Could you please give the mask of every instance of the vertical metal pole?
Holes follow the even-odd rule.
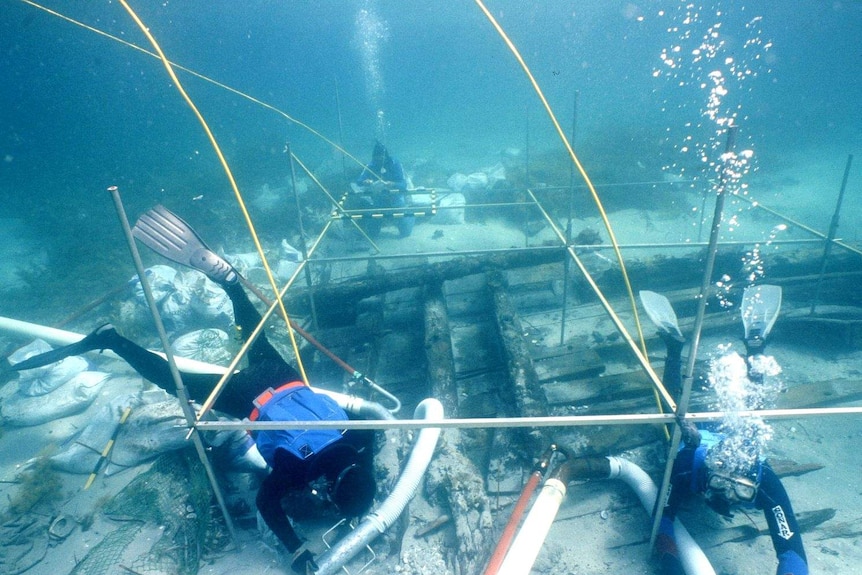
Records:
[[[112,186],[107,189],[112,197],[140,281],[162,345],[176,389],[177,395],[184,415],[191,432],[190,437],[208,477],[234,545],[239,545],[232,520],[228,511],[213,470],[208,459],[200,434],[195,427],[195,415],[192,409],[190,400],[185,389],[162,321],[134,239],[130,225],[120,197],[118,186]]]
[[[574,208],[575,178],[575,174],[574,163],[570,163],[570,185],[568,193],[568,210],[566,232],[566,244],[571,246],[572,240],[572,224]],[[562,314],[560,336],[560,347],[564,344],[565,338],[568,289],[568,282],[571,258],[564,258],[564,275],[562,284],[563,291]],[[577,123],[579,91],[574,91],[572,126],[570,140],[572,147],[574,147]]]
[[[694,370],[707,300],[710,290],[725,199],[727,194],[728,176],[733,160],[732,152],[735,142],[736,126],[728,128],[724,157],[724,164],[720,173],[717,188],[717,195],[704,271],[698,302],[698,306],[684,379],[682,395],[678,403],[676,414],[678,419],[684,417],[690,400]],[[653,550],[661,518],[663,505],[667,497],[673,464],[678,450],[681,437],[680,425],[676,424],[673,432],[662,484],[653,511],[653,525],[650,540],[650,549]]]
[[[289,141],[286,146],[289,159],[290,167],[292,188],[295,201],[300,235],[300,248],[304,262],[308,259],[308,254],[306,244],[306,235],[303,224],[301,205],[297,191],[295,166]],[[306,263],[304,270],[313,324],[315,331],[318,327],[318,325],[312,281],[311,272],[308,264]]]
[[[818,301],[822,283],[826,270],[833,242],[837,233],[839,222],[840,213],[852,163],[853,155],[850,154],[847,160],[837,201],[824,247],[820,272],[811,305],[810,311],[810,315],[813,315]]]

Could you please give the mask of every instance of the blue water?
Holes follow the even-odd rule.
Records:
[[[730,79],[720,108],[740,126],[738,146],[756,151],[756,174],[772,183],[787,181],[780,171],[815,158],[826,172],[815,187],[828,201],[818,202],[817,227],[825,228],[846,157],[862,144],[860,58],[861,2],[848,1],[799,3],[735,1],[693,5],[676,2],[496,1],[488,5],[530,66],[567,134],[571,132],[577,94],[576,150],[599,182],[661,178],[664,173],[709,177],[724,139],[721,128],[703,115],[708,103],[708,72],[729,70],[728,57],[747,73],[743,80]],[[408,169],[431,162],[443,173],[475,170],[498,161],[500,150],[513,147],[539,158],[544,151],[562,154],[562,146],[523,71],[475,3],[360,0],[334,2],[253,0],[245,2],[134,2],[134,7],[171,60],[269,103],[338,142],[364,162],[376,137],[385,141]],[[53,265],[62,266],[81,256],[69,244],[91,238],[95,245],[120,237],[112,204],[103,189],[119,184],[133,216],[159,201],[182,212],[219,213],[234,202],[228,183],[201,128],[156,59],[20,1],[5,0],[0,21],[0,162],[1,217],[21,219],[41,236],[56,236],[62,249],[48,242]],[[340,171],[341,156],[322,141],[273,112],[181,71],[181,81],[206,117],[244,189],[286,184],[286,141],[309,167],[325,175]],[[46,6],[148,50],[150,46],[118,2],[48,2]],[[712,59],[696,62],[691,52],[715,23],[721,45]],[[676,68],[663,65],[659,54],[680,45]],[[688,141],[701,146],[707,158],[681,151]],[[348,178],[359,166],[348,165]]]
[[[858,155],[849,180],[839,234],[858,245],[862,239],[862,113],[862,1],[741,0],[713,2],[586,0],[487,0],[489,7],[525,59],[568,137],[574,129],[574,148],[597,184],[696,178],[704,190],[716,176],[729,118],[739,127],[736,148],[752,152],[740,178],[756,198],[817,229],[827,229],[848,154]],[[134,273],[107,186],[119,185],[131,220],[158,202],[185,216],[207,238],[236,247],[247,234],[229,184],[205,134],[156,58],[20,0],[0,1],[0,311],[0,315],[50,324],[119,287]],[[130,0],[171,61],[274,106],[337,142],[363,162],[379,138],[424,185],[442,186],[455,171],[470,173],[500,161],[503,149],[557,186],[569,183],[563,147],[523,70],[475,3],[446,0],[161,0]],[[275,112],[181,70],[180,80],[209,123],[244,193],[251,199],[262,189],[284,189],[290,172],[285,144],[338,195],[360,170],[324,141]],[[150,51],[149,43],[117,1],[44,1],[43,6]],[[832,482],[833,497],[820,501],[821,478],[788,484],[801,509],[840,505],[852,497],[852,464],[846,481]],[[627,207],[687,210],[686,202],[668,202],[669,193],[691,193],[689,188],[637,188],[617,194],[610,212]],[[269,247],[294,232],[293,222],[252,205],[252,213]],[[118,315],[117,298],[69,327],[83,331]],[[6,460],[22,461],[51,436],[21,442]],[[810,443],[808,459],[827,458],[819,450],[839,442],[821,439],[800,425]],[[840,378],[858,378],[858,371],[825,353],[822,370],[841,367]],[[763,218],[762,238],[784,237],[775,220]],[[819,563],[831,560],[838,542],[816,547]],[[764,249],[746,262],[756,271],[775,251]],[[303,200],[325,215],[330,207],[320,195]],[[781,447],[793,452],[796,428],[788,427]],[[738,284],[766,280],[761,274],[731,278]],[[807,384],[809,375],[798,365],[793,376]],[[21,342],[3,339],[1,351],[8,352]],[[731,202],[728,217],[750,208]],[[835,457],[833,478],[849,459]],[[471,248],[440,242],[440,249]]]

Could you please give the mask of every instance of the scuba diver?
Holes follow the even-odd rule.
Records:
[[[282,506],[282,499],[290,492],[303,492],[310,484],[319,485],[323,480],[327,488],[320,490],[344,517],[359,517],[370,508],[377,490],[373,475],[373,431],[326,429],[260,430],[253,435],[256,446],[271,470],[262,482],[255,502],[262,518],[292,556],[291,567],[295,572],[304,574],[315,569],[314,555],[295,531]],[[248,366],[236,373],[214,404],[214,409],[238,419],[247,417],[252,421],[340,421],[348,419],[346,412],[330,397],[314,391],[304,383],[298,371],[284,360],[262,332],[248,350]],[[246,294],[233,267],[207,247],[188,224],[162,206],[157,206],[140,217],[132,233],[146,245],[173,261],[200,271],[223,288],[232,301],[236,323],[245,340],[253,332],[262,318]],[[165,359],[121,336],[111,324],[104,324],[78,342],[29,358],[12,366],[11,370],[24,370],[43,366],[87,351],[109,349],[121,357],[142,376],[172,394],[177,395],[176,386]],[[213,374],[182,373],[182,380],[191,399],[203,401],[221,377]]]
[[[407,207],[407,180],[401,163],[389,154],[387,148],[377,140],[373,149],[371,162],[366,166],[351,187],[353,191],[348,209],[387,209]],[[390,214],[384,214],[384,218],[394,217],[401,237],[409,237],[412,233],[416,217],[397,212]],[[367,214],[363,219],[362,227],[371,239],[379,237],[383,218],[377,217]]]
[[[809,571],[799,527],[787,493],[782,483],[767,461],[754,458],[754,464],[740,465],[734,462],[740,459],[732,452],[739,447],[732,444],[730,436],[696,427],[692,422],[681,421],[683,444],[673,464],[669,495],[663,510],[656,545],[662,575],[685,575],[674,533],[674,519],[682,504],[693,495],[702,494],[710,508],[724,517],[731,518],[733,509],[759,509],[764,513],[778,561],[776,575],[807,575]],[[749,378],[756,383],[762,382],[762,375],[750,367],[755,356],[763,353],[767,336],[777,316],[782,291],[776,286],[759,286],[746,289],[742,307]],[[681,353],[685,340],[678,326],[676,316],[666,298],[653,292],[642,291],[640,295],[647,313],[659,330],[659,336],[667,346],[663,383],[672,393],[682,389]],[[586,479],[608,478],[611,474],[610,461],[603,457],[588,457],[572,462],[573,478]]]

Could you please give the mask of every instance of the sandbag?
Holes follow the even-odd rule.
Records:
[[[228,347],[231,339],[227,333],[219,329],[200,329],[180,336],[171,345],[173,353],[179,356],[219,365],[228,366],[233,356]]]
[[[173,268],[169,266],[160,264],[145,269],[145,275],[150,285],[156,303],[159,303],[174,291],[174,281],[178,272]],[[141,282],[136,274],[128,281],[133,295],[136,301],[145,306],[146,302]]]
[[[73,377],[88,368],[88,362],[81,357],[71,356],[60,361],[46,366],[20,372],[18,383],[18,392],[23,395],[30,396],[37,396],[46,394],[61,386]],[[52,350],[52,346],[43,340],[37,339],[13,352],[8,359],[12,365],[32,357]]]
[[[465,196],[460,193],[441,194],[439,201],[439,208],[434,219],[435,223],[448,224],[456,225],[465,223],[465,211],[464,207],[466,203]]]
[[[285,282],[292,277],[303,258],[301,252],[288,243],[286,239],[282,239],[281,246],[281,252],[276,271],[276,276],[280,281]]]
[[[488,175],[483,172],[477,172],[467,175],[457,173],[453,174],[447,181],[447,186],[454,191],[468,194],[471,192],[481,191],[487,189],[489,184],[489,180]]]

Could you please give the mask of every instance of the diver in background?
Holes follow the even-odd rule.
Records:
[[[291,566],[295,572],[305,574],[308,568],[315,569],[314,555],[296,533],[282,506],[282,499],[290,492],[300,492],[324,479],[326,496],[346,518],[358,517],[368,510],[377,491],[373,476],[373,432],[362,430],[309,429],[260,430],[253,435],[259,452],[271,470],[261,484],[256,500],[257,507],[266,524],[292,555]],[[214,404],[214,408],[235,418],[265,421],[339,421],[348,419],[346,412],[331,398],[308,387],[297,370],[286,362],[261,332],[248,351],[248,366],[234,375]],[[232,301],[236,323],[245,339],[253,332],[262,318],[246,294],[233,267],[209,249],[185,222],[159,205],[140,217],[133,234],[145,244],[172,260],[200,271],[223,288]],[[144,377],[175,396],[177,391],[167,360],[121,336],[111,324],[105,324],[78,342],[35,356],[10,367],[14,370],[32,369],[92,350],[112,350]],[[213,374],[182,373],[182,380],[191,400],[204,401],[221,377]]]
[[[674,535],[674,520],[681,505],[693,495],[700,494],[704,496],[709,507],[724,517],[731,517],[733,508],[753,508],[763,511],[778,561],[776,575],[808,575],[809,571],[799,527],[785,488],[767,461],[755,460],[754,464],[745,469],[734,468],[727,464],[733,460],[728,452],[729,442],[722,434],[698,429],[693,423],[681,421],[683,444],[673,464],[668,500],[663,510],[656,545],[662,575],[685,575]],[[641,298],[648,313],[659,329],[659,335],[667,347],[663,384],[670,390],[682,389],[681,354],[684,340],[666,298],[650,292],[641,292]],[[587,457],[572,462],[572,479],[604,479],[611,475],[609,460],[603,457]],[[750,366],[753,354],[762,354],[771,322],[759,329],[746,330],[747,360]]]
[[[401,163],[389,154],[387,148],[378,141],[374,147],[371,161],[363,170],[353,185],[354,194],[349,206],[352,209],[386,209],[407,207],[407,180]],[[409,237],[412,233],[416,216],[396,213],[394,214],[384,214],[384,218],[395,218],[401,238]],[[378,237],[382,226],[382,218],[367,215],[362,218],[361,225],[372,240]]]

